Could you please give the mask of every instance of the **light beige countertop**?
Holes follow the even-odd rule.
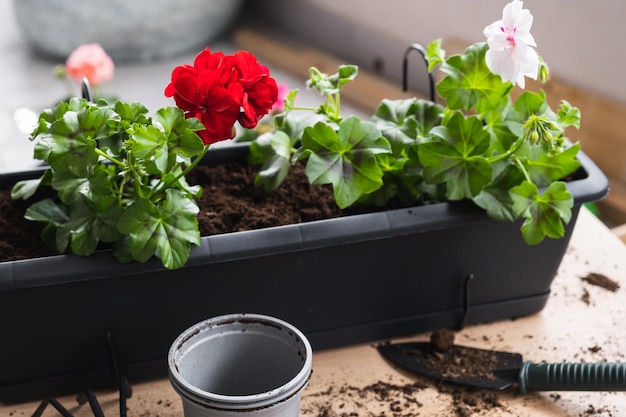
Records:
[[[525,359],[537,362],[593,361],[626,362],[626,247],[593,215],[582,209],[571,241],[552,287],[552,293],[544,310],[528,317],[469,327],[457,333],[456,342],[462,345],[521,353]],[[408,416],[512,416],[610,417],[626,416],[626,393],[617,392],[554,392],[532,393],[523,396],[512,391],[499,392],[458,388],[450,385],[441,385],[422,377],[417,377],[394,368],[381,357],[373,343],[315,352],[313,359],[313,376],[303,395],[301,415],[309,417]],[[167,417],[182,416],[181,401],[166,379],[149,382],[133,384],[133,396],[127,400],[128,417]],[[30,416],[37,409],[38,402],[0,406],[0,415],[13,417]],[[614,292],[590,284],[581,279],[591,273],[600,273],[619,283],[621,288]],[[117,392],[97,392],[106,416],[119,415]],[[93,415],[88,405],[78,406],[73,395],[58,399],[77,417]],[[429,334],[417,334],[409,340],[428,340]],[[50,417],[59,415],[49,406],[43,416]]]

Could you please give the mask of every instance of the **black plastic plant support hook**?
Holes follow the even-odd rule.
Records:
[[[83,77],[81,80],[81,92],[82,98],[83,98],[88,101],[93,101],[93,96],[90,84],[87,78]]]
[[[81,406],[88,402],[93,413],[94,417],[105,417],[103,411],[97,398],[95,393],[89,387],[85,391],[81,392],[77,395],[76,400]]]
[[[127,417],[126,400],[132,396],[132,388],[125,377],[120,373],[117,362],[110,332],[105,332],[105,337],[107,349],[110,357],[114,378],[114,383],[119,392],[119,403],[120,417]],[[88,388],[84,391],[79,393],[76,398],[77,401],[81,406],[88,402],[95,417],[105,417],[99,402],[93,390]],[[72,413],[65,408],[58,400],[53,397],[49,397],[41,401],[41,402],[31,417],[41,417],[49,404],[63,417],[74,417]],[[89,86],[88,82],[82,86]],[[90,95],[90,90],[86,92]]]
[[[408,60],[410,55],[412,51],[417,51],[422,57],[426,65],[428,74],[429,81],[430,95],[430,101],[435,102],[435,94],[434,77],[432,72],[428,71],[428,62],[426,58],[426,51],[423,46],[417,43],[414,43],[407,49],[404,55],[403,62],[403,72],[402,76],[403,86],[403,90],[404,92],[408,91]]]
[[[72,413],[69,411],[54,398],[50,397],[43,400],[31,417],[41,417],[46,408],[48,404],[52,405],[55,410],[63,417],[74,417]]]
[[[126,417],[126,400],[132,396],[132,388],[125,377],[120,373],[117,362],[113,345],[111,332],[106,331],[105,337],[113,370],[115,387],[119,390],[119,403],[120,417]]]
[[[471,302],[470,297],[470,284],[474,277],[475,276],[471,273],[465,277],[463,284],[463,308],[462,315],[457,328],[459,331],[463,329],[467,323],[468,316]]]

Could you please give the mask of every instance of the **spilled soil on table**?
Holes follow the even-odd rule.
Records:
[[[423,391],[435,388],[439,394],[449,398],[450,408],[445,412],[446,416],[466,417],[481,415],[489,415],[496,410],[505,411],[506,407],[501,401],[498,392],[490,390],[446,383],[417,375],[412,375],[411,382],[397,383],[391,379],[364,386],[353,384],[331,385],[322,392],[306,395],[302,409],[302,415],[306,417],[352,417],[369,416],[392,417],[415,417],[425,415],[423,410],[427,408],[428,395],[420,395]],[[488,378],[493,368],[493,357],[487,354],[467,356],[467,351],[454,344],[454,334],[452,330],[443,329],[431,333],[431,343],[436,354],[432,358],[428,358],[430,367],[442,374],[457,375],[480,375]]]
[[[618,282],[605,275],[601,273],[594,272],[590,272],[585,277],[581,277],[581,281],[590,286],[597,287],[610,292],[616,292],[621,288]],[[587,288],[583,288],[583,292],[581,297],[581,301],[587,305],[591,305],[591,294]]]
[[[613,280],[607,276],[600,273],[591,272],[585,276],[580,279],[588,284],[602,288],[611,292],[616,292],[620,287],[619,283]]]

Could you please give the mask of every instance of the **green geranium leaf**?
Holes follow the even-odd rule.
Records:
[[[370,193],[381,187],[383,173],[376,161],[375,154],[391,152],[389,143],[371,123],[362,121],[355,117],[350,117],[341,124],[337,132],[329,126],[321,122],[312,127],[305,129],[302,141],[303,148],[307,151],[296,155],[296,157],[308,156],[306,171],[309,181],[313,184],[332,184],[335,198],[339,207],[344,208],[353,204],[361,195]]]
[[[418,145],[419,160],[424,164],[424,177],[426,181],[432,184],[446,183],[448,199],[455,200],[474,197],[488,184],[492,181],[492,166],[482,154],[489,148],[490,137],[488,132],[483,128],[482,123],[477,117],[466,117],[457,112],[448,121],[446,126],[439,126],[432,129],[431,138]]]
[[[540,92],[536,93],[529,91],[522,93],[515,103],[513,108],[506,113],[505,120],[506,125],[517,137],[524,135],[524,130],[523,126],[531,115],[543,115],[549,110],[544,90],[540,90]]]
[[[509,151],[519,138],[510,129],[505,122],[501,121],[484,126],[491,135],[491,145],[490,150],[486,153],[491,155],[496,154],[504,154]]]
[[[45,109],[40,113],[37,126],[34,129],[29,138],[31,141],[43,133],[47,132],[51,124],[55,121],[61,118],[68,111],[69,103],[62,101],[52,108]]]
[[[516,217],[526,219],[521,228],[524,240],[529,244],[538,244],[546,237],[557,238],[564,237],[564,223],[568,223],[571,218],[571,209],[573,205],[573,199],[564,182],[553,182],[541,196],[536,186],[532,183],[526,181],[510,191],[513,202],[513,212]]]
[[[194,156],[201,152],[204,146],[201,139],[194,132],[206,129],[199,120],[195,118],[190,118],[186,119],[182,110],[174,107],[168,107],[159,110],[155,115],[155,119],[162,127],[168,142],[170,152],[187,157]]]
[[[11,192],[11,199],[19,199],[26,200],[34,195],[41,185],[45,185],[49,180],[50,175],[51,177],[51,170],[46,170],[42,176],[38,178],[34,179],[24,180],[19,181],[12,187]]]
[[[68,221],[69,217],[67,210],[64,205],[58,205],[51,198],[46,198],[33,204],[27,209],[24,217],[29,220],[43,222],[50,222],[59,225]]]
[[[428,44],[426,51],[426,58],[428,62],[428,72],[432,72],[436,66],[441,64],[445,62],[446,52],[441,48],[442,44],[442,39],[438,39]]]
[[[575,158],[580,150],[580,145],[578,142],[560,153],[541,153],[538,159],[527,161],[527,168],[529,176],[534,183],[542,186],[546,185],[553,181],[563,179],[577,170],[581,166],[580,162]]]
[[[139,158],[146,159],[150,158],[154,156],[156,165],[161,172],[168,172],[168,163],[170,160],[168,150],[168,145],[166,135],[160,129],[153,125],[136,125],[133,128],[130,140],[132,141],[131,150],[134,155]]]
[[[119,129],[121,118],[114,110],[111,106],[108,106],[104,101],[103,106],[100,106],[91,104],[77,112],[79,120],[79,125],[80,131],[78,133],[96,140],[100,140],[110,138],[112,134],[116,134]],[[72,114],[71,112],[64,115]]]
[[[131,239],[127,236],[125,236],[113,243],[112,249],[112,253],[116,260],[121,263],[131,263],[134,259],[130,251],[129,244]]]
[[[292,109],[296,107],[295,101],[298,93],[300,91],[297,89],[292,89],[284,99],[284,110],[289,113]]]
[[[51,185],[57,192],[59,197],[64,204],[71,205],[81,195],[86,197],[87,199],[96,201],[101,197],[112,195],[112,182],[110,181],[109,174],[104,166],[98,165],[88,177],[77,176],[71,172],[65,171],[55,172],[52,177]]]
[[[45,158],[52,168],[58,171],[62,171],[69,170],[77,175],[86,176],[90,167],[97,162],[98,156],[95,151],[96,146],[96,142],[92,136],[81,133],[81,129],[77,113],[71,112],[64,115],[63,119],[53,123],[50,127],[49,132],[44,133],[40,136],[41,144],[47,148]],[[41,154],[36,151],[36,155]]]
[[[44,138],[49,135],[45,133],[38,136],[38,140],[34,144],[34,150],[33,157],[38,160],[47,161],[51,151],[51,147],[49,146],[48,141]]]
[[[280,186],[289,172],[292,146],[292,141],[288,135],[281,131],[276,131],[263,134],[250,144],[248,162],[251,164],[262,164],[261,170],[257,175],[254,182],[256,186],[262,185],[268,191],[274,190]]]
[[[147,125],[151,123],[149,118],[146,115],[148,109],[140,103],[127,103],[120,101],[116,101],[113,107],[115,111],[120,117],[120,122],[113,121],[111,127],[111,136],[99,139],[98,144],[99,148],[116,158],[123,157],[124,151],[124,141],[128,139],[128,132],[132,125],[136,123]]]
[[[353,80],[358,75],[358,67],[354,65],[340,65],[337,73],[330,75],[323,73],[314,67],[311,67],[309,73],[310,78],[307,82],[307,88],[314,89],[324,95],[338,94],[346,83]]]
[[[557,121],[565,126],[572,126],[579,130],[580,126],[581,114],[579,109],[573,106],[567,101],[563,100],[559,109],[557,113]]]
[[[406,146],[414,143],[426,137],[432,128],[441,122],[442,114],[443,110],[441,106],[432,102],[425,100],[408,99],[398,100],[383,99],[372,118],[372,121],[390,143],[394,154],[399,156]]]
[[[72,98],[68,101],[62,101],[52,108],[49,108],[42,111],[39,116],[39,122],[29,138],[33,140],[42,133],[47,132],[52,123],[62,118],[64,114],[70,111],[78,112],[82,109],[89,107],[91,104],[87,100],[80,98]]]
[[[382,207],[387,205],[389,201],[396,198],[400,201],[407,204],[417,201],[421,192],[420,184],[421,178],[421,170],[412,170],[408,165],[412,162],[408,159],[401,159],[389,154],[378,154],[376,157],[378,164],[384,172],[383,181],[383,185],[373,192],[360,197],[357,202]]]
[[[274,123],[275,121],[276,128],[288,135],[292,140],[294,142],[302,137],[303,132],[306,127],[312,126],[319,121],[325,120],[324,116],[317,114],[307,113],[303,114],[289,113],[282,113],[282,114],[275,116]]]
[[[103,197],[96,202],[91,202],[82,195],[73,202],[69,220],[64,224],[60,226],[57,234],[64,236],[70,236],[72,252],[78,255],[85,256],[92,254],[97,248],[99,242],[112,242],[119,238],[120,234],[117,230],[117,223],[122,213],[123,209],[118,205],[116,200],[113,196]]]
[[[146,262],[156,254],[161,239],[167,236],[163,231],[163,227],[160,220],[161,214],[159,209],[152,201],[145,199],[140,199],[133,203],[124,213],[119,223],[118,228],[121,233],[129,236],[129,250],[134,260],[141,262]]]
[[[516,101],[514,106],[515,110],[523,114],[525,119],[532,114],[540,115],[545,113],[548,109],[548,104],[546,98],[545,92],[541,89],[538,94],[530,91],[526,91],[520,95]]]
[[[372,117],[372,121],[390,143],[394,154],[400,154],[406,145],[414,144],[417,134],[417,121],[413,115],[416,99],[395,100],[383,99]]]
[[[139,103],[126,103],[121,101],[117,101],[114,106],[115,111],[120,117],[122,122],[128,127],[134,123],[147,123],[148,119],[146,116],[148,110],[143,104]]]
[[[506,165],[506,169],[502,170],[498,176],[472,200],[479,206],[484,209],[491,218],[501,221],[513,221],[516,219],[512,209],[513,202],[509,190],[518,185],[524,181],[524,177],[519,168],[514,165]]]
[[[67,234],[63,235],[57,233],[59,227],[65,224],[69,219],[69,210],[63,204],[58,204],[51,199],[46,198],[31,205],[27,210],[24,217],[29,220],[48,223],[42,232],[42,239],[50,246],[56,248],[59,253],[65,252],[69,242],[69,237]]]
[[[134,259],[140,262],[144,262],[156,255],[160,258],[164,266],[170,269],[179,268],[185,264],[189,256],[191,243],[200,245],[200,237],[196,216],[199,210],[196,204],[179,191],[171,189],[166,191],[166,199],[157,204],[145,199],[139,199],[124,212],[119,221],[118,228],[121,233],[129,236],[129,249]]]
[[[417,128],[417,139],[420,140],[428,136],[433,127],[437,126],[441,123],[443,116],[443,107],[428,100],[423,100],[419,99],[413,108],[415,117],[418,123]]]
[[[437,85],[438,92],[446,101],[447,106],[453,110],[459,110],[470,111],[475,107],[479,113],[486,113],[501,106],[503,100],[508,100],[508,95],[514,86],[510,83],[504,83],[499,76],[494,75],[487,67],[485,61],[485,54],[488,48],[487,43],[476,43],[466,49],[464,55],[454,55],[448,58],[446,62],[441,65],[441,69],[446,75]]]
[[[176,156],[180,155],[186,157],[196,155],[201,151],[204,146],[201,139],[193,132],[205,129],[196,118],[185,119],[184,114],[179,108],[168,107],[159,110],[155,115],[153,125],[134,125],[131,131],[130,143],[133,154],[139,158],[154,158],[155,165],[160,172],[168,172],[172,170],[177,161]]]

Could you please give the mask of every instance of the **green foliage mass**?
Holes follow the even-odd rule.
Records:
[[[124,262],[133,260],[144,262],[154,256],[158,257],[167,268],[179,268],[187,262],[192,244],[200,245],[200,238],[196,216],[198,209],[194,199],[202,190],[187,184],[185,175],[193,165],[192,158],[200,158],[206,149],[196,132],[204,128],[196,118],[185,119],[183,112],[176,108],[163,108],[150,118],[146,116],[147,110],[142,104],[118,102],[110,104],[103,100],[96,103],[74,98],[42,113],[30,140],[36,140],[35,157],[51,165],[39,179],[18,182],[11,192],[14,198],[30,198],[40,186],[48,186],[56,191],[58,199],[47,198],[36,202],[28,208],[25,218],[46,223],[42,237],[52,247],[62,253],[69,249],[77,255],[89,256],[103,243],[112,244],[115,257]]]
[[[573,200],[562,179],[578,169],[578,145],[568,146],[564,133],[568,126],[579,128],[580,112],[565,101],[555,113],[549,106],[544,92],[525,92],[514,102],[511,97],[513,85],[490,72],[485,63],[486,43],[473,44],[464,53],[446,58],[438,40],[426,48],[430,71],[438,66],[445,75],[436,86],[443,105],[420,99],[383,100],[369,121],[353,117],[342,118],[340,108],[342,87],[357,76],[357,66],[341,66],[336,74],[327,75],[312,67],[307,87],[318,91],[325,99],[318,107],[306,108],[296,106],[297,90],[292,91],[285,103],[285,112],[275,117],[273,131],[265,133],[252,142],[250,161],[264,165],[255,182],[269,190],[278,187],[295,161],[305,161],[308,178],[312,184],[331,184],[339,208],[345,208],[356,203],[386,205],[392,200],[415,204],[470,199],[496,220],[507,221],[523,220],[522,235],[529,244],[537,244],[546,237],[563,237],[564,224],[570,221]]]

